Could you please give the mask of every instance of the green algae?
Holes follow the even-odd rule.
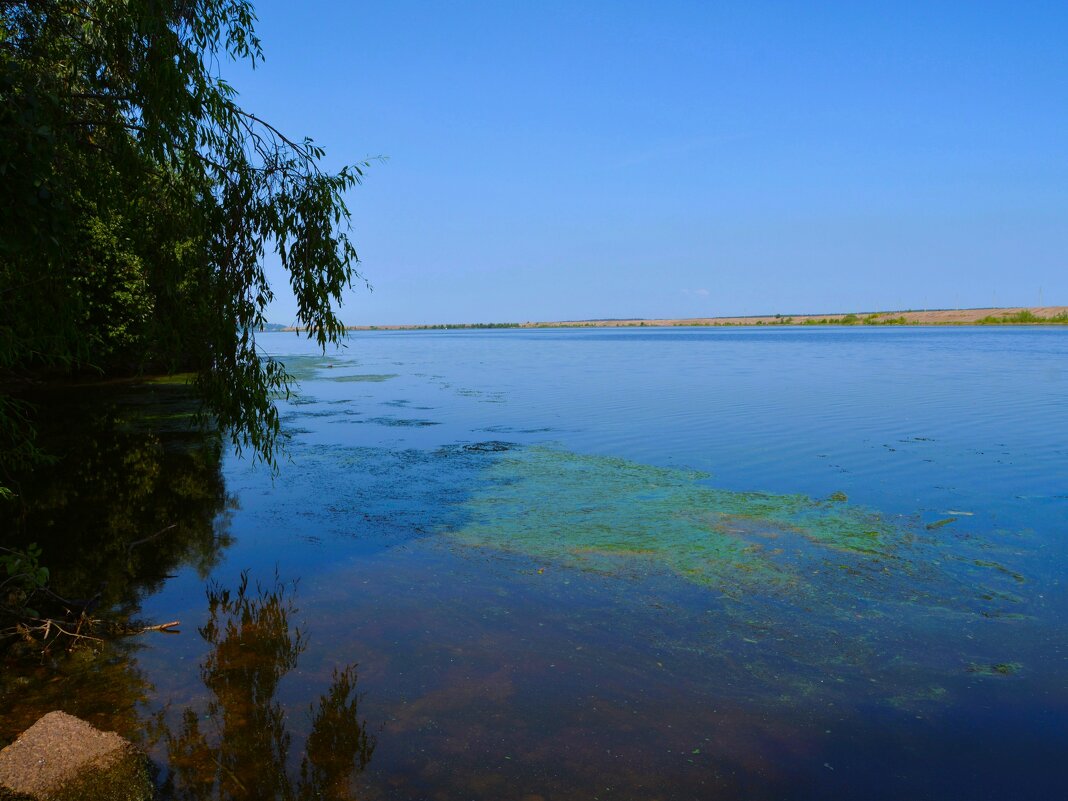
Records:
[[[413,418],[398,418],[382,416],[369,418],[361,422],[389,427],[396,427],[419,428],[441,425],[439,422]]]
[[[350,359],[346,359],[338,355],[328,356],[321,354],[293,354],[281,359],[286,373],[291,379],[298,382],[306,380],[311,380],[321,377],[321,373],[326,370],[341,366],[352,367],[357,363]]]
[[[351,375],[324,376],[320,376],[336,382],[347,383],[380,383],[398,377],[398,374],[349,374]]]
[[[144,379],[143,383],[154,385],[188,385],[193,383],[197,374],[190,372],[181,372],[183,373],[166,374],[149,376]]]
[[[1026,582],[1025,577],[997,562],[989,560],[974,559],[971,563],[977,567],[993,570],[1011,578],[1016,582],[1021,584]]]
[[[325,380],[341,383],[379,383],[399,377],[397,373],[354,373],[353,371],[359,368],[361,362],[341,354],[324,355],[322,354],[288,355],[282,361],[286,373],[290,380],[299,384],[304,381]]]
[[[732,491],[709,487],[705,473],[646,465],[611,457],[580,455],[542,446],[511,451],[490,466],[488,480],[466,503],[467,524],[452,534],[464,544],[521,552],[608,572],[637,559],[698,583],[728,589],[742,581],[782,587],[795,585],[829,558],[837,567],[858,570],[857,559],[883,571],[897,559],[896,551],[912,537],[907,530],[862,507],[838,499],[819,501],[806,496]]]
[[[945,518],[926,524],[925,528],[928,530],[935,530],[955,522],[959,519],[954,516]]]
[[[1012,676],[1018,673],[1022,668],[1022,664],[1016,662],[990,663],[972,663],[966,669],[967,673],[983,677],[991,677],[995,678]]]
[[[891,706],[900,710],[916,713],[931,704],[944,704],[947,699],[947,691],[945,687],[934,685],[932,686],[920,686],[912,688],[898,688],[897,693],[887,698],[887,703]]]
[[[929,706],[948,703],[961,667],[961,651],[954,647],[963,624],[1018,625],[1030,610],[1013,571],[981,557],[1001,541],[950,528],[930,533],[919,514],[890,516],[849,502],[841,492],[820,500],[805,495],[736,491],[713,487],[708,473],[647,465],[612,457],[578,454],[550,447],[495,443],[470,450],[487,461],[457,509],[460,524],[438,529],[463,546],[477,549],[489,558],[528,557],[528,573],[540,576],[559,568],[587,573],[592,583],[607,578],[624,582],[639,594],[657,586],[678,604],[703,604],[708,618],[682,639],[666,637],[656,643],[663,653],[691,652],[725,662],[725,670],[742,672],[755,696],[793,707],[841,693],[860,693],[878,703],[923,715]],[[916,649],[918,638],[943,645]]]

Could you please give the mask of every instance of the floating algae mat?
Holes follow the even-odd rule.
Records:
[[[330,379],[337,382],[350,383],[380,383],[398,377],[397,374],[352,374],[344,375],[330,376]]]
[[[666,571],[730,597],[783,594],[833,606],[838,596],[885,601],[895,596],[953,613],[981,614],[990,617],[1007,613],[1016,600],[1011,572],[992,559],[960,559],[962,547],[988,554],[993,546],[926,530],[917,517],[888,517],[849,502],[839,493],[822,500],[805,496],[731,491],[711,487],[707,473],[647,465],[612,457],[583,455],[547,447],[534,447],[501,453],[465,504],[466,524],[451,534],[463,544],[521,553],[573,567],[604,572],[625,572],[640,569]],[[943,551],[951,542],[955,556],[943,560]]]
[[[344,383],[378,383],[399,377],[396,372],[354,373],[350,372],[359,366],[359,361],[343,352],[330,357],[319,354],[286,355],[281,361],[287,374],[297,382],[308,382],[318,380],[327,380]]]
[[[796,580],[796,573],[814,559],[833,554],[842,557],[865,557],[870,566],[889,571],[898,559],[898,552],[913,539],[906,529],[869,511],[840,500],[814,500],[805,496],[729,491],[708,486],[706,473],[645,465],[611,457],[587,456],[541,447],[513,451],[494,465],[489,483],[466,504],[471,521],[455,535],[468,544],[489,545],[595,568],[609,568],[623,557],[647,560],[699,583],[717,586],[737,582],[737,573],[786,585]]]
[[[660,652],[697,654],[723,676],[735,676],[716,692],[735,693],[750,707],[784,708],[823,697],[825,703],[853,698],[915,714],[953,702],[962,676],[1009,680],[1020,675],[1011,631],[1027,618],[1028,600],[1019,594],[1026,578],[997,560],[1014,560],[1019,541],[1008,534],[1009,543],[948,528],[927,529],[919,516],[888,516],[849,502],[840,492],[826,499],[718,489],[709,484],[709,474],[537,446],[484,455],[489,462],[462,505],[462,526],[448,530],[453,540],[491,555],[495,551],[531,558],[533,573],[575,571],[569,580],[580,581],[583,574],[626,582],[653,607],[674,606],[677,619],[691,621],[692,631],[682,639],[620,624],[621,637],[650,637]],[[979,671],[975,665],[1006,665],[1014,669]],[[665,588],[663,594],[649,594],[652,586]]]

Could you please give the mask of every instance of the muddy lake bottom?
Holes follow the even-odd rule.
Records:
[[[293,334],[264,334],[262,344],[300,380],[299,394],[280,404],[289,450],[277,476],[232,453],[213,433],[190,429],[182,398],[161,387],[58,401],[52,417],[81,431],[54,434],[64,459],[23,487],[41,500],[19,521],[5,521],[12,542],[39,541],[56,580],[141,622],[182,621],[181,634],[148,633],[77,654],[6,663],[0,685],[0,739],[8,740],[47,711],[60,708],[143,743],[155,760],[163,799],[1027,799],[1060,797],[1068,738],[1068,545],[1068,329],[784,329],[371,332],[352,335],[348,348],[323,356]]]

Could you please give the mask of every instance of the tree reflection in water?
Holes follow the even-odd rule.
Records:
[[[237,501],[227,493],[222,469],[223,439],[216,427],[195,417],[199,404],[188,386],[183,384],[117,385],[49,387],[26,397],[37,406],[37,444],[50,458],[0,478],[17,496],[0,503],[0,545],[23,550],[34,542],[42,549],[40,562],[50,570],[49,590],[70,603],[42,593],[33,605],[46,615],[65,616],[68,608],[109,622],[101,634],[109,641],[66,653],[67,642],[58,642],[46,656],[39,647],[13,638],[0,645],[0,745],[5,745],[50,710],[62,710],[135,740],[142,735],[142,710],[155,693],[137,664],[136,652],[156,638],[114,638],[111,630],[165,622],[173,617],[142,619],[142,600],[160,590],[171,575],[189,570],[206,579],[232,542],[228,521]]]
[[[175,730],[168,728],[160,715],[159,736],[168,752],[169,774],[161,790],[164,798],[186,801],[310,801],[315,798],[339,801],[355,798],[350,788],[352,775],[365,769],[375,748],[375,740],[359,717],[356,664],[334,670],[330,688],[311,709],[311,728],[296,776],[287,768],[291,738],[286,726],[286,711],[275,698],[280,680],[295,667],[307,644],[306,636],[290,622],[296,613],[291,586],[281,583],[276,574],[273,587],[250,586],[247,571],[242,576],[235,593],[213,584],[208,590],[209,620],[198,632],[213,648],[201,665],[201,679],[212,695],[205,711],[186,707]]]

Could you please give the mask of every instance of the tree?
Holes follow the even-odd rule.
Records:
[[[323,347],[339,340],[345,330],[337,314],[343,291],[359,280],[357,255],[347,234],[350,217],[343,194],[361,181],[363,162],[331,173],[322,168],[323,151],[311,139],[295,140],[238,105],[236,92],[217,72],[221,59],[262,60],[253,9],[248,0],[0,0],[0,357],[0,387],[32,374],[192,369],[206,409],[230,432],[234,442],[274,464],[280,422],[272,398],[287,394],[290,380],[281,364],[259,352],[255,343],[273,293],[262,268],[267,249],[277,251],[296,296],[298,323]],[[34,455],[26,408],[8,392],[0,395],[0,474]]]

